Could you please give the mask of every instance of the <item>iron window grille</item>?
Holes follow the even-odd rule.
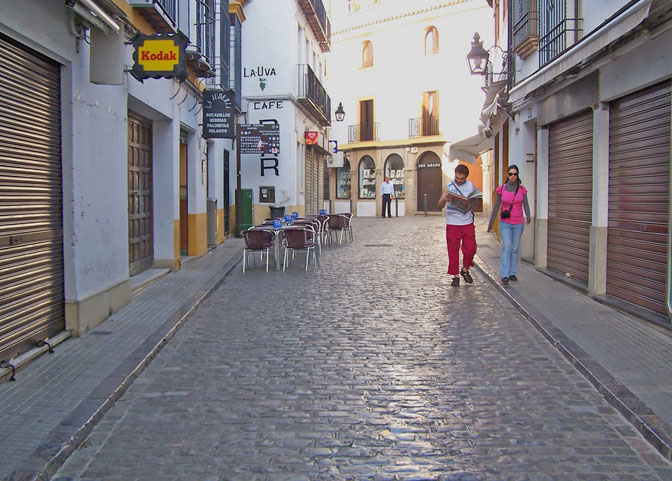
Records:
[[[581,19],[577,18],[568,18],[567,3],[565,0],[538,0],[539,28],[540,28],[539,41],[539,67],[542,67],[554,59],[569,46],[577,41],[579,33],[581,30],[580,26]]]

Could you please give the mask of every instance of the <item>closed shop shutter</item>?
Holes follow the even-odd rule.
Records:
[[[592,109],[584,113],[552,124],[549,128],[549,153],[548,198],[549,218],[548,222],[547,267],[564,275],[568,274],[573,278],[587,284],[589,263],[589,240],[592,221],[592,168],[593,120]]]
[[[64,329],[62,185],[60,105],[60,77],[58,65],[0,35],[0,360],[9,358],[32,347],[38,341],[47,338]]]
[[[305,193],[305,215],[318,213],[315,208],[317,200],[318,192],[317,184],[320,178],[319,173],[318,156],[314,149],[311,147],[306,150],[306,164]]]
[[[153,199],[152,176],[152,131],[151,122],[136,114],[129,112],[128,117],[128,211],[129,245],[129,267],[130,275],[135,275],[151,267],[153,263]]]
[[[670,80],[612,102],[610,108],[609,212],[608,223],[607,270],[607,294],[637,305],[667,315],[666,296],[669,202],[671,95]]]

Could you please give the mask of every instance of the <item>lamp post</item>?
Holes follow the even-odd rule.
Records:
[[[471,75],[484,75],[487,71],[487,65],[489,61],[489,53],[483,47],[483,41],[480,40],[480,35],[476,31],[471,43],[471,49],[467,55],[467,60]]]
[[[506,72],[508,52],[503,50],[499,45],[495,44],[488,50],[483,49],[483,41],[481,41],[478,32],[475,33],[471,42],[471,48],[466,57],[469,67],[471,75],[489,75],[491,81],[493,76],[500,75]],[[497,48],[501,51],[502,67],[501,72],[494,72],[490,60],[490,51]],[[486,84],[489,82],[486,78]]]
[[[345,116],[345,112],[342,105],[342,102],[339,102],[338,106],[335,112],[335,117],[337,122],[339,122],[343,121]]]

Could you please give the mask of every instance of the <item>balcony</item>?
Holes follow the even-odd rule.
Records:
[[[372,141],[376,141],[380,140],[378,134],[379,127],[380,123],[360,123],[362,124],[352,125],[348,126],[348,143],[357,142]]]
[[[325,8],[321,0],[298,0],[299,5],[307,20],[320,46],[322,52],[330,52],[331,42],[331,25]]]
[[[413,118],[409,119],[409,138],[428,136],[439,135],[439,117],[433,116],[423,118]]]
[[[298,102],[315,121],[324,127],[330,126],[331,101],[324,88],[308,64],[300,64],[298,68],[299,89],[298,96]]]
[[[131,6],[138,9],[140,13],[158,33],[171,34],[177,32],[177,26],[176,22],[177,16],[177,0],[127,0]]]
[[[531,54],[538,48],[539,42],[539,36],[537,31],[539,18],[536,10],[524,12],[513,26],[513,49],[515,53],[523,59],[527,58]]]
[[[199,78],[211,78],[216,76],[214,61],[215,59],[215,13],[211,7],[211,3],[205,0],[197,0],[196,5],[195,44],[187,45],[187,64],[196,74]]]

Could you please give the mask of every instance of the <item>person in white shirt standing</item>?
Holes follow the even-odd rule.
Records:
[[[391,182],[389,176],[385,176],[384,181],[381,186],[382,200],[382,217],[385,218],[385,212],[387,206],[387,214],[388,218],[391,218],[391,200],[394,194],[394,186]]]
[[[477,251],[473,211],[463,212],[447,204],[449,200],[449,191],[467,197],[476,187],[467,179],[469,172],[467,165],[460,164],[455,169],[454,180],[445,186],[441,197],[438,203],[440,210],[446,205],[446,239],[449,262],[448,274],[453,276],[451,286],[459,286],[461,274],[467,284],[473,283],[473,279],[469,272],[470,267],[474,266],[473,259]],[[460,244],[462,252],[462,270],[459,266],[459,258]]]

